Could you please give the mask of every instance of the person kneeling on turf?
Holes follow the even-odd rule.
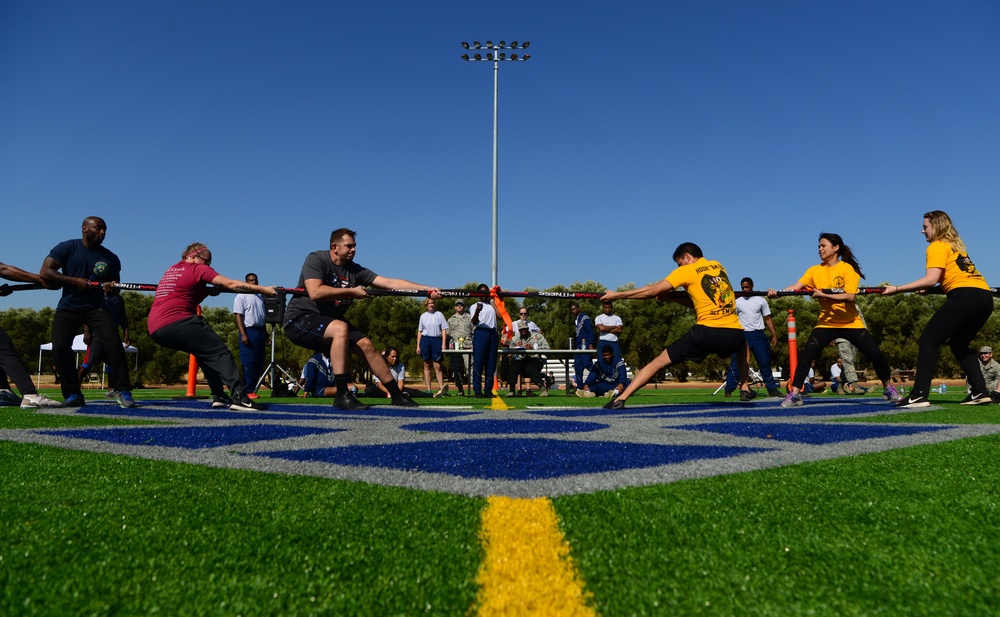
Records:
[[[601,345],[601,359],[595,361],[589,369],[589,373],[583,388],[577,390],[577,396],[583,398],[591,398],[597,396],[604,396],[608,398],[614,398],[623,392],[630,382],[627,376],[627,370],[624,360],[620,359],[616,362],[613,348],[609,345]]]

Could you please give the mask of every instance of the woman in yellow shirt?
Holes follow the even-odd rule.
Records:
[[[967,405],[987,404],[991,402],[972,342],[992,313],[994,304],[990,288],[969,257],[965,246],[948,215],[944,211],[936,210],[924,214],[922,231],[929,245],[926,251],[926,274],[921,278],[901,286],[887,285],[882,294],[891,295],[901,292],[923,290],[939,285],[948,298],[929,320],[920,338],[914,386],[910,396],[896,403],[899,408],[914,408],[930,406],[928,395],[936,363],[937,349],[949,338],[951,349],[963,368],[971,386],[971,394],[960,404]]]
[[[813,290],[812,296],[819,301],[821,308],[816,324],[800,355],[796,370],[789,384],[789,394],[782,403],[782,407],[802,406],[800,391],[813,360],[835,339],[842,338],[849,341],[869,358],[883,386],[883,399],[894,401],[901,399],[898,393],[889,382],[891,370],[875,339],[867,330],[854,303],[863,274],[854,254],[838,234],[823,233],[819,235],[818,252],[822,263],[812,267],[794,284],[784,289],[790,291]],[[768,294],[771,298],[778,295],[773,288]]]

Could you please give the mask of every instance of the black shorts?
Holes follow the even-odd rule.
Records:
[[[348,324],[350,345],[355,345],[367,336],[345,320],[321,315],[317,313],[307,313],[285,324],[284,331],[289,340],[295,344],[314,351],[329,351],[330,343],[324,339],[324,333],[329,324],[334,321],[343,321]]]
[[[715,328],[702,325],[696,325],[677,340],[666,347],[672,364],[689,360],[694,361],[702,361],[710,354],[715,354],[727,360],[745,345],[745,338],[743,329],[721,328]]]

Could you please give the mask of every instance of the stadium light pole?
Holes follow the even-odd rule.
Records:
[[[503,40],[495,44],[488,40],[484,45],[476,40],[471,46],[466,42],[461,42],[463,49],[474,52],[472,56],[466,53],[461,56],[464,61],[482,61],[493,62],[494,72],[493,148],[492,211],[492,286],[498,286],[498,79],[499,63],[503,61],[527,61],[531,56],[525,53],[519,54],[517,50],[523,51],[529,47],[530,42],[526,41],[519,44],[516,40],[508,44]]]

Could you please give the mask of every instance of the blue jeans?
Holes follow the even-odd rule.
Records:
[[[499,334],[495,328],[476,327],[473,334],[473,373],[472,384],[474,393],[478,395],[483,393],[483,385],[484,371],[487,391],[492,391],[494,378],[496,371],[499,340]]]
[[[768,391],[779,389],[779,385],[773,376],[770,364],[771,353],[768,335],[763,331],[745,331],[744,334],[751,353],[757,362],[760,374]],[[736,389],[738,381],[737,357],[734,353],[731,359],[729,371],[727,372],[725,390],[732,391]]]
[[[239,348],[240,362],[242,366],[242,375],[245,393],[255,392],[257,382],[263,369],[266,350],[267,332],[265,326],[251,326],[245,328],[249,344],[244,346],[241,339],[237,337]]]
[[[593,357],[588,354],[574,355],[575,385],[577,389],[581,389],[584,384],[583,374],[584,370],[589,368],[593,362]],[[585,345],[579,345],[577,349],[585,349]]]

